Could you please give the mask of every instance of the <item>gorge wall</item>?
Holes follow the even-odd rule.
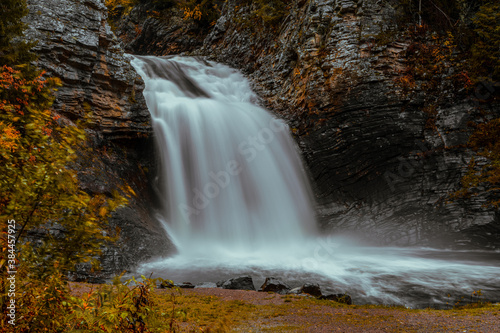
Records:
[[[175,51],[164,47],[174,39],[168,31],[183,29],[179,24],[180,14],[170,11],[152,18],[144,5],[134,8],[129,15],[118,21],[118,35],[132,52],[164,55],[182,52],[204,56],[240,69],[250,78],[263,103],[279,116],[287,119],[293,130],[308,166],[314,184],[321,226],[328,232],[353,234],[375,244],[398,245],[464,246],[483,248],[499,248],[500,218],[496,209],[488,208],[487,201],[499,194],[485,187],[474,189],[477,195],[450,201],[450,196],[461,187],[461,180],[474,153],[465,146],[472,131],[468,122],[482,122],[499,116],[499,104],[481,103],[481,113],[477,106],[492,87],[477,87],[475,95],[463,94],[444,83],[430,94],[440,95],[433,103],[433,114],[426,113],[429,91],[417,90],[409,97],[398,82],[407,66],[405,54],[411,42],[403,35],[389,34],[397,24],[397,1],[302,0],[290,1],[285,16],[277,23],[268,24],[255,20],[257,2],[230,0],[224,5],[221,15],[199,49],[177,46],[196,44],[191,34],[176,34]]]
[[[263,104],[290,124],[309,170],[316,196],[318,219],[325,232],[352,234],[374,244],[395,245],[465,246],[480,248],[500,248],[500,216],[496,210],[485,205],[496,193],[486,187],[476,188],[477,196],[450,201],[450,195],[460,188],[460,181],[474,152],[465,147],[471,132],[468,121],[481,122],[500,115],[499,104],[481,102],[481,111],[477,108],[478,96],[458,94],[444,86],[440,99],[435,103],[434,126],[429,126],[429,114],[423,111],[427,92],[423,90],[406,96],[397,82],[407,65],[404,55],[410,42],[402,36],[381,39],[395,25],[396,9],[390,1],[358,0],[295,0],[289,2],[290,9],[277,23],[255,24],[255,5],[248,1],[227,0],[218,19],[209,29],[198,29],[196,22],[183,20],[183,12],[175,8],[159,9],[151,5],[141,4],[113,19],[115,33],[109,28],[107,10],[102,0],[28,0],[29,9],[27,38],[39,41],[34,51],[39,55],[38,65],[50,75],[60,77],[64,83],[57,93],[54,109],[70,121],[87,118],[91,121],[88,132],[95,155],[83,156],[78,167],[82,188],[90,193],[110,193],[115,188],[130,185],[134,192],[127,207],[119,209],[111,219],[111,224],[122,229],[119,245],[107,247],[103,258],[104,276],[129,268],[144,260],[171,252],[173,248],[162,228],[154,218],[155,198],[155,151],[149,115],[142,95],[143,83],[130,65],[124,51],[139,54],[164,55],[182,53],[204,56],[240,69],[251,81]],[[78,273],[85,278],[85,269]]]
[[[51,76],[60,77],[63,85],[57,91],[53,109],[70,122],[88,120],[87,132],[92,152],[81,155],[77,168],[82,189],[91,194],[111,194],[113,190],[129,186],[136,195],[129,195],[129,206],[117,209],[110,221],[110,226],[120,228],[120,239],[117,245],[106,248],[101,259],[103,271],[93,278],[105,277],[130,268],[139,262],[166,253],[172,249],[163,229],[152,216],[155,197],[150,184],[156,168],[155,151],[149,114],[142,94],[143,82],[132,67],[107,22],[107,9],[101,0],[52,0],[44,1],[28,0],[29,13],[25,20],[30,25],[25,34],[28,39],[38,41],[33,51],[39,56],[37,65]],[[75,278],[86,278],[88,272],[86,267],[81,267]]]

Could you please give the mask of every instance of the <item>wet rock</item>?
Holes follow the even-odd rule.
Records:
[[[126,51],[144,55],[164,55],[177,54],[192,51],[202,46],[204,38],[208,32],[206,29],[201,29],[196,21],[192,20],[184,20],[184,11],[176,6],[172,6],[169,8],[162,8],[161,4],[153,2],[138,4],[128,15],[120,15],[111,18],[114,25],[116,34],[121,40]],[[224,22],[217,22],[216,29],[224,29]]]
[[[273,277],[267,277],[265,280],[264,284],[261,286],[261,290],[259,291],[268,292],[273,292],[283,294],[287,293],[291,288],[285,283],[280,280]]]
[[[251,276],[243,276],[239,277],[233,278],[226,280],[224,280],[217,282],[217,287],[219,287],[225,289],[246,290],[255,290],[254,284]]]
[[[26,38],[38,41],[33,51],[39,56],[37,66],[45,70],[48,75],[59,77],[63,84],[56,93],[54,108],[60,114],[74,120],[89,116],[92,127],[108,137],[115,139],[132,138],[151,133],[150,117],[142,94],[143,82],[133,68],[107,22],[107,9],[101,0],[49,0],[45,1],[27,0],[29,13],[25,18],[29,28],[25,31]]]
[[[339,303],[343,303],[348,305],[352,305],[352,299],[349,295],[343,294],[326,294],[328,295],[323,295],[319,297],[318,298],[322,300],[329,300],[334,301]]]
[[[299,293],[303,293],[311,295],[316,297],[320,297],[322,295],[320,287],[318,284],[308,283],[306,284],[304,284],[300,289]]]
[[[195,288],[195,285],[191,284],[193,283],[188,282],[184,282],[176,285],[178,286],[176,287],[188,289]]]

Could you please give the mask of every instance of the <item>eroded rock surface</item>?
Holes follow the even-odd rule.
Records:
[[[24,20],[30,25],[25,34],[28,39],[36,40],[37,44],[33,51],[39,55],[38,66],[47,71],[47,75],[60,77],[64,85],[58,90],[54,108],[60,113],[73,120],[89,116],[93,127],[98,129],[100,133],[112,138],[135,138],[141,133],[149,134],[151,130],[149,113],[142,95],[143,83],[129,62],[107,22],[107,9],[101,0],[50,0],[44,1],[28,0],[29,14]]]
[[[89,119],[88,133],[90,149],[89,153],[82,152],[77,167],[82,189],[90,193],[111,195],[114,190],[130,187],[135,194],[130,195],[128,206],[117,210],[110,220],[111,226],[120,230],[120,239],[117,245],[105,248],[101,261],[103,270],[96,275],[83,265],[75,275],[74,279],[84,279],[90,277],[97,282],[111,275],[131,268],[141,261],[172,251],[172,246],[163,229],[152,216],[155,200],[154,191],[150,186],[156,167],[150,117],[142,93],[144,85],[142,80],[131,66],[107,22],[107,10],[102,0],[28,0],[30,14],[25,18],[29,26],[25,36],[38,42],[34,50],[39,55],[38,66],[46,71],[48,75],[61,78],[63,86],[57,91],[53,109],[70,121]]]
[[[395,80],[405,67],[404,52],[409,44],[402,38],[379,44],[376,38],[395,25],[395,11],[389,2],[371,1],[310,0],[292,2],[290,13],[279,26],[256,33],[243,20],[253,12],[251,7],[239,6],[237,1],[228,1],[221,17],[206,40],[200,53],[220,62],[242,69],[254,83],[254,87],[269,108],[288,120],[293,129],[313,179],[318,207],[318,217],[322,226],[331,232],[352,234],[372,243],[398,245],[463,246],[499,248],[500,218],[496,209],[484,207],[492,193],[485,188],[478,190],[479,195],[466,200],[448,202],[451,194],[460,188],[460,181],[473,154],[464,147],[472,130],[466,125],[470,121],[480,121],[477,96],[462,96],[445,91],[437,109],[435,128],[427,126],[428,115],[422,111],[425,92],[417,93],[411,100],[403,95]],[[480,105],[492,118],[500,114],[499,105]]]
[[[194,36],[188,23],[179,20],[179,13],[164,17],[141,5],[135,8],[119,24],[120,37],[131,53],[163,55],[191,51],[193,55],[202,55],[240,69],[248,76],[264,104],[291,125],[313,180],[318,208],[318,219],[325,232],[353,234],[371,243],[391,245],[471,246],[481,248],[500,248],[500,216],[495,209],[484,207],[492,193],[485,187],[476,189],[478,195],[466,200],[448,202],[449,196],[461,187],[460,182],[474,153],[465,148],[471,130],[466,123],[500,116],[499,105],[481,104],[483,112],[479,113],[477,106],[479,96],[466,96],[446,91],[436,108],[435,128],[428,127],[428,115],[422,111],[426,92],[417,93],[411,99],[405,96],[395,81],[405,67],[404,53],[409,44],[404,38],[393,38],[380,44],[378,38],[395,25],[395,10],[390,1],[360,0],[291,0],[289,14],[276,26],[262,27],[256,33],[256,25],[250,19],[255,8],[230,0],[224,6],[221,16],[201,45],[200,36]],[[62,110],[77,110],[76,104],[85,102],[107,111],[96,120],[105,135],[128,137],[151,128],[141,125],[147,110],[139,107],[142,102],[141,93],[135,93],[136,102],[127,110],[126,95],[116,92],[115,87],[125,82],[133,82],[118,91],[141,91],[141,81],[126,74],[131,67],[124,63],[120,84],[109,84],[101,70],[103,55],[106,64],[121,59],[112,52],[108,62],[105,49],[120,49],[104,21],[103,5],[97,0],[88,1],[52,0],[42,4],[32,1],[34,7],[47,7],[48,13],[56,18],[43,27],[50,27],[55,32],[32,28],[33,35],[47,41],[38,46],[49,73],[57,73],[73,88],[61,91],[57,102]],[[89,11],[88,18],[93,37],[87,37],[80,18],[66,19],[62,25],[58,23],[56,5],[63,2]],[[110,105],[93,98],[95,89],[112,86],[107,94],[114,94]],[[87,80],[99,88],[78,88]],[[60,27],[71,26],[71,21],[80,22],[68,32]],[[35,22],[38,9],[32,9],[30,19]],[[122,111],[114,113],[116,102]],[[81,75],[76,70],[85,65]],[[67,65],[58,65],[62,58]],[[64,112],[78,115],[77,111]]]

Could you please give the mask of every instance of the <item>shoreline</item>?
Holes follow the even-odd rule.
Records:
[[[306,332],[464,332],[500,332],[500,303],[476,307],[466,307],[459,309],[440,310],[432,309],[410,309],[401,307],[378,305],[348,305],[326,300],[294,295],[281,295],[276,293],[215,288],[193,288],[189,289],[153,289],[154,304],[166,312],[166,316],[171,315],[179,332]],[[71,294],[77,297],[84,297],[89,291],[98,289],[100,285],[72,282],[69,285]]]

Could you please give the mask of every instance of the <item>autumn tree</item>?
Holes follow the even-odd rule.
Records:
[[[54,92],[61,83],[58,79],[49,77],[28,63],[36,57],[28,51],[31,44],[20,40],[20,35],[24,26],[19,19],[26,13],[25,0],[2,0],[0,7],[0,95],[0,203],[1,239],[0,269],[2,276],[0,288],[0,307],[5,314],[7,300],[6,285],[7,270],[17,270],[16,298],[18,317],[22,317],[27,329],[17,327],[19,332],[55,331],[59,321],[53,314],[59,311],[63,312],[63,305],[65,301],[67,272],[74,269],[76,264],[96,259],[104,242],[111,238],[105,227],[107,219],[111,212],[119,206],[125,204],[126,200],[116,193],[112,198],[101,195],[90,195],[80,189],[76,169],[77,151],[86,151],[86,136],[83,128],[60,117],[52,108]],[[15,260],[8,257],[10,246],[7,241],[7,222],[15,219]],[[0,331],[7,327],[6,316],[2,316]]]
[[[60,83],[58,79],[44,78],[42,72],[32,79],[26,79],[21,71],[5,66],[0,69],[0,218],[5,228],[8,220],[16,220],[15,265],[7,260],[7,246],[5,230],[2,234],[2,251],[0,259],[0,269],[3,278],[0,292],[2,312],[6,312],[7,296],[5,279],[8,275],[7,270],[17,271],[16,298],[17,316],[24,318],[16,326],[16,332],[58,331],[65,315],[71,313],[66,305],[70,298],[66,283],[66,272],[75,268],[75,264],[95,259],[103,242],[109,239],[103,228],[104,222],[111,211],[126,201],[118,195],[114,199],[101,196],[92,196],[80,190],[76,171],[70,168],[77,158],[76,150],[85,149],[85,130],[66,122],[52,111],[53,92]],[[1,330],[9,326],[7,316],[3,316],[0,325]],[[35,235],[28,236],[28,231]]]
[[[3,219],[15,219],[19,226],[18,239],[25,237],[27,230],[38,229],[44,238],[43,245],[31,246],[27,246],[25,255],[32,253],[31,261],[37,263],[46,262],[37,270],[42,275],[46,267],[54,266],[49,261],[58,261],[59,268],[70,269],[77,262],[93,256],[98,252],[101,240],[105,239],[100,226],[110,211],[124,203],[117,195],[116,201],[100,196],[91,196],[79,189],[77,173],[69,167],[77,159],[76,150],[85,149],[85,131],[80,128],[64,121],[50,110],[53,98],[52,92],[59,83],[58,79],[49,78],[44,79],[41,74],[32,80],[24,79],[20,71],[4,66],[0,72],[0,134],[0,159],[2,163],[0,173],[0,213]]]

